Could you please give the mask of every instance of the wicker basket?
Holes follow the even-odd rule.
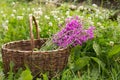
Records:
[[[37,24],[34,16],[31,16],[29,22],[30,20],[30,34],[31,38],[32,39],[28,40],[15,41],[7,43],[2,46],[2,56],[4,67],[4,72],[7,73],[9,71],[10,67],[9,68],[10,61],[13,61],[15,65],[14,68],[14,72],[16,72],[20,67],[25,68],[25,64],[27,64],[32,72],[33,75],[35,75],[42,72],[49,72],[50,77],[51,76],[54,76],[55,74],[56,73],[62,70],[63,70],[67,63],[69,54],[69,48],[60,49],[56,50],[48,51],[33,51],[34,48],[40,48],[41,46],[47,39],[41,38],[39,38],[39,33]],[[36,26],[37,38],[38,39],[34,39],[32,31],[32,22],[33,20]]]

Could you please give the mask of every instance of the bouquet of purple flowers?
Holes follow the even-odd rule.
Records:
[[[78,16],[74,16],[76,17],[67,18],[65,22],[65,26],[57,33],[51,38],[48,40],[44,46],[47,46],[47,50],[61,48],[65,48],[69,46],[71,46],[75,47],[77,45],[81,45],[82,47],[82,44],[89,40],[94,38],[94,32],[93,32],[95,28],[96,27],[91,26],[87,29],[85,29],[84,25],[83,27],[83,22]],[[43,50],[46,48],[42,49]]]

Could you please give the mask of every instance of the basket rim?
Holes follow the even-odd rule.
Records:
[[[21,52],[28,53],[32,53],[30,52],[37,53],[47,54],[51,53],[49,54],[54,53],[56,52],[59,51],[67,50],[68,48],[68,47],[54,50],[42,51],[34,51],[30,50],[32,51],[22,50],[18,50],[6,48],[5,46],[10,44],[17,43],[22,42],[20,41],[26,42],[31,40],[17,40],[19,41],[14,41],[6,43],[2,45],[1,49],[14,52],[18,52],[23,53]],[[46,38],[40,38],[43,39],[48,39]],[[41,40],[39,39],[33,39],[36,40]]]

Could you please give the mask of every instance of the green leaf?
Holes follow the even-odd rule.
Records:
[[[95,57],[91,57],[91,59],[93,59],[96,63],[102,67],[102,69],[105,69],[105,64],[99,59]]]
[[[76,77],[74,77],[73,80],[82,80],[80,78]]]
[[[14,65],[13,61],[10,61],[10,70],[9,70],[7,79],[9,80],[13,80],[14,76],[12,75],[14,75],[13,70]]]
[[[36,80],[43,80],[41,78],[37,78]]]
[[[42,74],[43,76],[43,80],[49,80],[47,74]]]
[[[77,71],[84,67],[89,63],[90,59],[89,57],[83,57],[78,59],[74,62],[74,64],[73,71]]]
[[[72,76],[73,76],[71,70],[69,69],[67,69],[63,71],[61,78],[61,80],[71,80]]]
[[[33,78],[32,74],[31,76],[31,71],[27,68],[26,70],[21,73],[23,74],[21,74],[19,79],[17,80],[32,80]]]
[[[14,80],[18,79],[20,76],[20,75],[22,72],[23,71],[21,67],[17,72],[16,74],[15,72],[14,79]]]
[[[98,44],[95,42],[93,42],[93,48],[97,55],[100,55],[101,51],[101,49],[99,45],[100,44]]]
[[[108,57],[110,58],[119,53],[120,51],[120,45],[117,45],[113,46],[113,47],[108,53]]]
[[[0,80],[4,80],[5,76],[3,72],[3,69],[0,65]]]
[[[0,61],[0,67],[3,67],[3,63],[4,62]]]
[[[12,61],[10,61],[10,71],[11,73],[14,66],[14,62]]]
[[[98,80],[100,74],[98,69],[94,68],[93,68],[90,75],[91,76],[91,80]]]
[[[77,45],[79,46],[77,46],[71,49],[73,50],[71,51],[73,59],[76,60],[80,57],[81,50],[81,46]]]

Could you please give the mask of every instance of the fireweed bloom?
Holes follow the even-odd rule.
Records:
[[[81,45],[82,47],[82,44],[86,42],[86,41],[94,38],[94,33],[93,32],[95,28],[96,27],[91,26],[87,29],[84,28],[82,20],[78,17],[77,16],[75,17],[67,18],[65,23],[65,27],[63,29],[53,36],[53,43],[57,44],[57,46],[64,48],[68,46],[72,46]]]

